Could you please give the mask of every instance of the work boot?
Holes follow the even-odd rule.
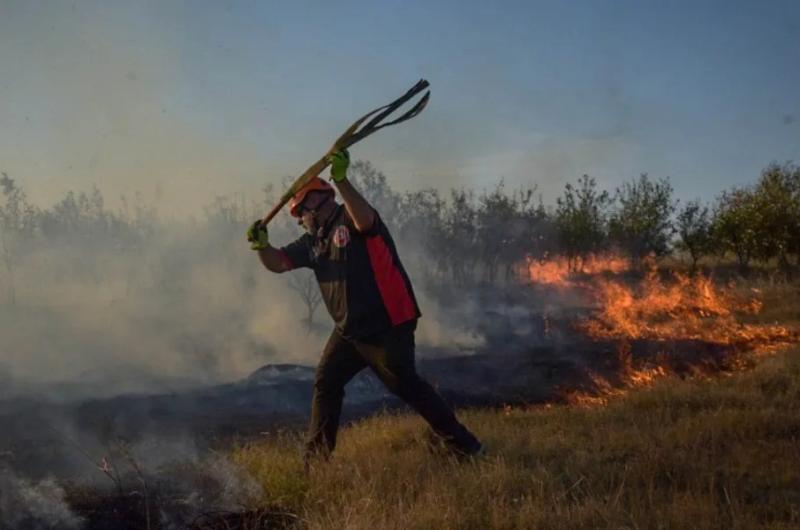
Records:
[[[485,444],[481,444],[477,448],[471,451],[468,451],[461,448],[451,448],[450,451],[457,459],[462,460],[472,460],[483,457],[487,456],[487,450]]]
[[[471,448],[465,448],[445,441],[431,429],[427,428],[423,438],[423,442],[428,451],[434,454],[442,456],[454,456],[459,459],[472,458],[486,456],[487,452],[485,445],[480,442],[477,447]]]

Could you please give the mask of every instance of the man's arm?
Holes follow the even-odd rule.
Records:
[[[363,233],[371,229],[375,220],[375,210],[352,185],[346,177],[347,168],[349,167],[349,153],[345,150],[335,152],[331,157],[331,178],[335,184],[344,203],[345,207],[355,226],[358,231]]]
[[[352,185],[346,178],[341,181],[335,183],[347,211],[353,221],[356,228],[359,232],[365,232],[372,228],[375,218],[375,210]]]
[[[286,258],[285,254],[281,251],[271,246],[267,248],[257,251],[260,260],[264,267],[272,272],[279,273],[285,272],[292,269],[291,265]]]

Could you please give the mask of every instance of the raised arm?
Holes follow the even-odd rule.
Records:
[[[283,252],[273,247],[269,242],[267,229],[259,219],[251,225],[247,232],[247,239],[251,244],[251,249],[257,251],[260,260],[264,267],[273,272],[278,273],[286,272],[292,268],[290,263]]]
[[[349,155],[347,150],[342,150],[335,153],[331,156],[331,177],[341,197],[347,211],[354,223],[356,228],[360,232],[366,232],[373,226],[375,219],[375,210],[361,194],[355,189],[347,178],[346,174],[349,163]]]

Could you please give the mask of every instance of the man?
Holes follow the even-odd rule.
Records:
[[[415,367],[415,349],[414,334],[420,313],[410,281],[398,257],[393,240],[378,214],[346,178],[349,156],[346,149],[331,155],[331,178],[343,201],[343,205],[336,204],[334,187],[317,177],[297,193],[290,204],[290,212],[305,228],[307,233],[287,246],[277,249],[270,245],[266,227],[258,220],[248,229],[247,236],[263,265],[272,272],[280,273],[302,267],[313,269],[327,308],[335,323],[335,327],[325,347],[315,375],[311,418],[305,453],[306,464],[315,453],[328,457],[335,447],[345,385],[363,368],[370,367],[386,386],[423,416],[449,449],[460,455],[484,454],[483,446],[456,418],[452,411],[430,385],[418,376]]]

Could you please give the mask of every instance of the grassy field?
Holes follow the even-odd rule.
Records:
[[[620,377],[608,393],[598,396],[590,388],[580,401],[594,406],[556,405],[458,411],[461,419],[488,445],[489,455],[475,460],[458,460],[431,447],[426,425],[417,415],[386,412],[344,427],[333,460],[317,465],[306,476],[300,459],[301,434],[276,427],[255,440],[217,447],[211,458],[167,468],[149,479],[152,489],[149,503],[140,496],[71,492],[69,504],[95,528],[146,528],[146,512],[157,527],[173,528],[162,516],[165,512],[190,528],[392,529],[729,528],[800,528],[800,344],[787,348],[781,340],[773,343],[734,347],[727,362],[705,364],[702,354],[696,360],[698,369],[664,373],[698,374],[691,379],[663,376],[645,387],[629,388],[632,377]],[[742,299],[756,298],[764,304],[759,312],[736,312],[737,322],[719,321],[720,326],[775,325],[800,329],[800,286],[766,274],[731,283],[718,279]],[[649,368],[632,364],[630,369]]]
[[[279,509],[296,515],[295,527],[313,529],[351,529],[672,528],[800,528],[800,348],[793,348],[761,362],[755,369],[720,378],[684,380],[662,379],[649,388],[636,389],[604,406],[588,408],[560,406],[505,410],[461,410],[460,418],[486,442],[491,454],[478,460],[461,462],[428,450],[423,422],[412,415],[381,415],[344,428],[334,459],[303,476],[296,435],[237,448],[232,456],[263,488],[263,496],[250,508]]]

